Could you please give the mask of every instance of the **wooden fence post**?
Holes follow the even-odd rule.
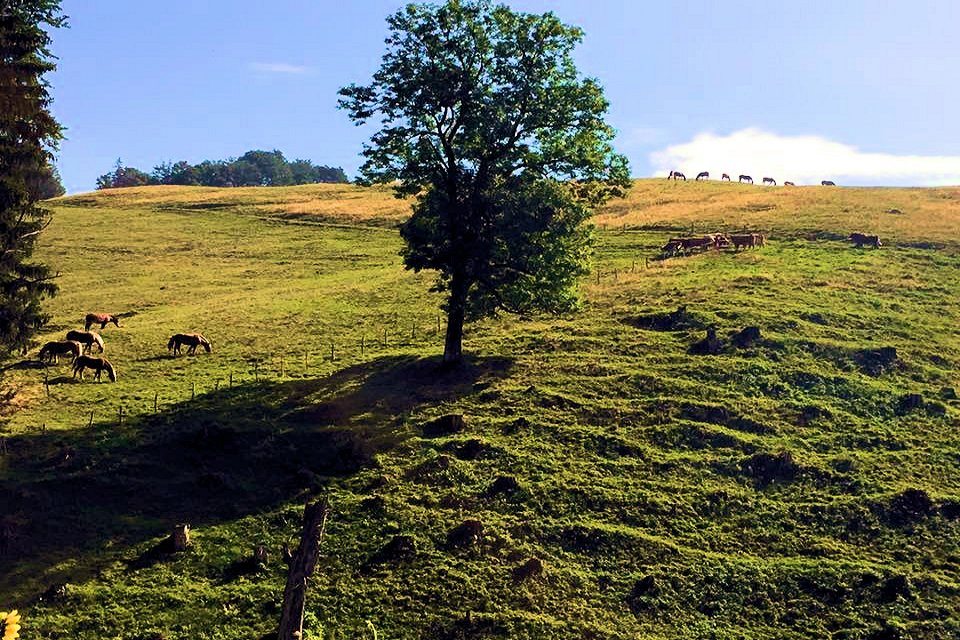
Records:
[[[154,413],[158,413],[158,392],[155,392],[154,403]]]
[[[361,357],[365,356],[364,355],[365,349],[365,336],[361,335],[361,343],[360,347]]]
[[[297,640],[302,639],[306,592],[309,580],[315,570],[324,534],[325,526],[329,513],[329,502],[327,498],[305,505],[302,531],[299,545],[290,557],[287,579],[283,597],[281,618],[277,640]]]
[[[94,418],[94,411],[91,411],[88,426],[88,428],[92,427],[93,422]]]

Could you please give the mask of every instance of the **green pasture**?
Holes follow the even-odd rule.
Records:
[[[960,637],[960,332],[960,266],[953,201],[902,241],[886,235],[881,250],[851,248],[834,218],[824,225],[822,201],[806,207],[801,196],[777,221],[766,248],[657,260],[659,246],[685,229],[724,231],[743,202],[720,206],[731,185],[669,185],[686,198],[710,197],[711,210],[656,217],[648,206],[629,223],[598,228],[594,272],[582,283],[583,310],[566,317],[501,317],[467,327],[465,367],[449,373],[439,370],[438,296],[429,292],[432,276],[403,271],[395,228],[314,223],[308,215],[285,219],[232,206],[191,209],[188,189],[182,207],[96,199],[59,203],[38,257],[62,273],[44,340],[58,338],[91,311],[123,313],[122,327],[103,330],[107,356],[119,370],[118,383],[74,382],[67,364],[43,368],[29,358],[8,360],[2,383],[10,399],[0,456],[0,503],[7,547],[0,559],[0,603],[21,608],[26,639],[260,638],[276,625],[285,571],[280,549],[295,538],[304,499],[327,492],[334,508],[308,599],[309,638],[372,638],[368,620],[381,638],[760,638],[869,640]],[[165,348],[171,333],[198,331],[210,338],[214,352],[172,357]],[[171,524],[192,524],[192,550],[172,556],[159,547]],[[877,189],[876,200],[855,191],[850,208],[880,209],[887,202],[928,197]],[[437,435],[428,421],[451,412],[465,415],[465,432]],[[471,519],[483,524],[479,543],[460,544],[455,528]],[[693,353],[710,326],[723,343],[716,355]],[[760,341],[737,347],[730,336],[748,326],[759,327]],[[266,568],[245,561],[258,543],[271,550]],[[543,571],[522,571],[535,558]],[[845,189],[829,195],[843,206]]]

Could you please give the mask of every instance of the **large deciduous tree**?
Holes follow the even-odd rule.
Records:
[[[442,5],[412,4],[388,18],[390,33],[381,66],[368,86],[351,85],[340,90],[340,104],[359,125],[377,117],[381,126],[364,149],[363,180],[395,183],[398,197],[416,196],[412,217],[401,227],[406,268],[438,271],[436,290],[446,293],[447,322],[444,361],[453,364],[461,359],[464,321],[503,312],[564,311],[576,307],[576,281],[586,272],[591,230],[585,225],[593,208],[630,186],[627,161],[612,149],[613,130],[603,121],[608,105],[598,81],[580,76],[571,53],[584,34],[551,15],[522,14],[484,0],[451,0]]]
[[[49,221],[48,212],[38,205],[41,194],[39,187],[50,171],[49,164],[62,130],[49,111],[51,99],[44,75],[56,68],[49,47],[51,38],[45,29],[64,25],[59,0],[0,0],[0,347],[26,349],[32,336],[47,319],[41,309],[41,298],[55,294],[56,289],[50,269],[30,260],[38,236]]]

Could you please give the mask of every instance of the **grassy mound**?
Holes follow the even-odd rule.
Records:
[[[584,310],[568,317],[501,318],[467,328],[468,365],[449,374],[437,367],[442,344],[429,277],[403,271],[394,225],[404,211],[386,192],[340,186],[279,189],[137,189],[60,199],[40,257],[63,272],[48,339],[76,327],[88,310],[124,313],[123,326],[104,329],[106,356],[118,366],[118,383],[73,382],[66,364],[46,368],[31,360],[11,361],[2,378],[8,400],[0,469],[0,601],[24,611],[24,629],[38,638],[252,638],[274,629],[285,572],[280,548],[295,537],[304,498],[328,492],[334,509],[308,603],[309,637],[362,637],[370,620],[383,638],[942,638],[960,635],[960,459],[956,446],[960,352],[960,210],[957,190],[774,188],[639,180],[628,199],[600,211],[595,273],[583,282]],[[655,260],[665,239],[692,227],[698,231],[757,229],[771,236],[764,249]],[[213,342],[213,353],[172,358],[164,348],[171,333],[200,330]],[[161,541],[178,521],[192,524],[194,545],[186,554],[167,554]],[[881,234],[883,249],[855,249],[842,240],[851,230]],[[247,560],[256,544],[270,551],[265,568]],[[716,349],[697,350],[707,328],[715,329]]]

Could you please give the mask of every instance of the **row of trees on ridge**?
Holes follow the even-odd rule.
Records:
[[[194,166],[185,161],[160,163],[150,174],[133,167],[124,166],[119,158],[113,170],[97,178],[97,189],[158,185],[206,186],[221,187],[256,186],[285,186],[318,183],[343,183],[349,181],[342,168],[314,164],[309,160],[299,159],[288,162],[281,151],[252,150],[235,159],[214,161],[206,160]]]

